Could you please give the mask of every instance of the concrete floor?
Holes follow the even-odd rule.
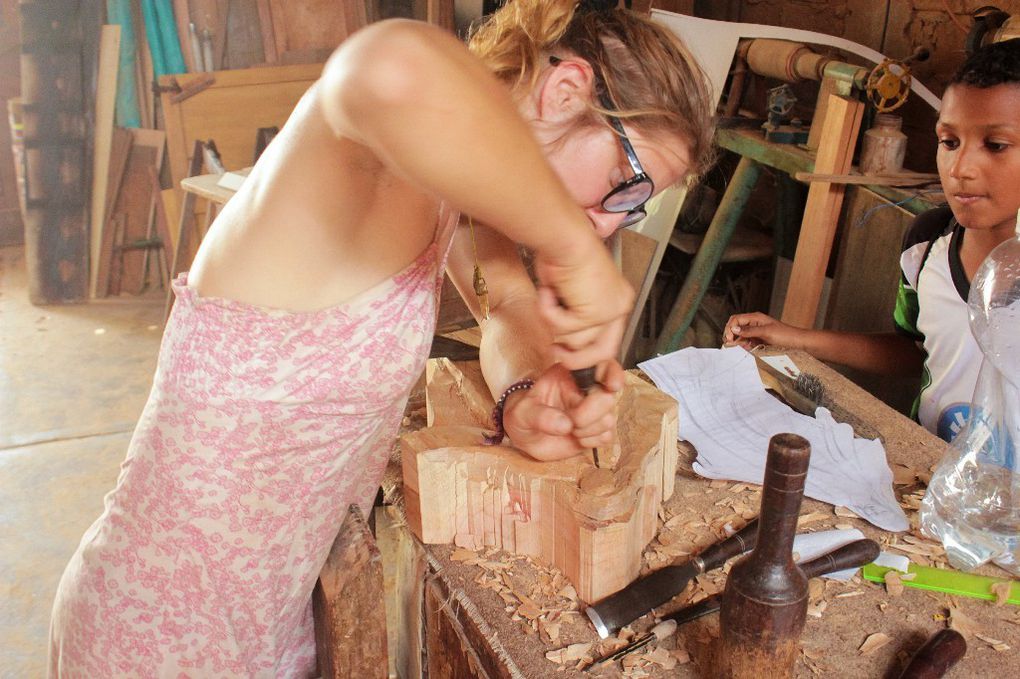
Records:
[[[139,297],[127,296],[80,305],[35,307],[28,300],[23,248],[0,248],[0,677],[24,679],[45,676],[47,632],[53,594],[64,567],[86,528],[100,515],[104,495],[113,487],[135,422],[142,409],[150,387],[162,330],[163,293],[159,291]]]

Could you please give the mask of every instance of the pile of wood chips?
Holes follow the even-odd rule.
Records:
[[[544,655],[561,670],[584,668],[595,659],[620,648],[655,624],[647,615],[608,639],[598,641],[573,587],[558,569],[547,567],[529,558],[491,550],[480,552],[456,548],[451,559],[479,567],[475,583],[492,590],[506,603],[505,609],[527,634],[537,634],[545,645],[557,647]],[[659,511],[659,532],[643,553],[642,575],[677,561],[682,562],[737,531],[757,515],[761,498],[760,486],[721,480],[690,482],[694,476],[689,466],[681,471],[676,493]],[[919,471],[894,463],[894,486],[912,525],[905,534],[881,534],[879,538],[883,551],[901,552],[920,565],[949,567],[942,545],[920,534],[917,512],[932,470]],[[691,625],[689,629],[626,657],[616,666],[626,678],[642,678],[657,670],[668,670],[693,661],[684,643],[711,644],[718,635],[718,625]],[[858,573],[848,582],[818,578],[810,581],[808,619],[820,619],[841,600],[863,595],[871,586]],[[987,634],[960,610],[956,597],[932,592],[925,593],[943,605],[945,613],[934,616],[971,640],[976,639],[998,652],[1009,651],[1010,645]],[[812,502],[815,509],[800,516],[799,531],[863,528],[868,525],[846,507],[821,507],[820,503]],[[701,576],[656,613],[663,615],[722,591],[732,561],[720,569]],[[815,676],[831,676],[836,669],[825,664],[826,648],[812,649],[805,643],[800,660]],[[893,639],[883,631],[867,631],[857,651],[863,655],[873,654]],[[911,575],[891,572],[886,576],[885,591],[890,600],[901,596]],[[1004,580],[995,590],[999,607],[1004,605],[1009,595],[1009,582]],[[1020,610],[1010,622],[1020,626]],[[884,600],[877,605],[884,612],[890,603]],[[901,651],[903,665],[908,656]]]

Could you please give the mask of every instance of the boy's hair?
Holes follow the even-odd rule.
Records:
[[[627,10],[615,8],[615,3],[592,0],[510,0],[473,31],[468,46],[499,78],[514,88],[533,87],[551,57],[570,53],[588,61],[616,109],[613,113],[648,133],[664,133],[681,137],[690,145],[691,164],[688,180],[703,174],[711,161],[714,118],[711,92],[703,71],[677,35],[650,19]],[[606,124],[596,97],[585,124]]]
[[[980,48],[967,58],[948,85],[961,84],[983,89],[1006,83],[1020,84],[1020,37],[1005,41],[993,43]]]

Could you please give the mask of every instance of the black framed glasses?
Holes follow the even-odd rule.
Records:
[[[616,187],[604,196],[601,202],[602,209],[610,213],[627,213],[617,228],[622,228],[635,224],[646,217],[645,204],[654,193],[654,182],[644,170],[619,118],[606,114],[608,121],[617,133],[626,157],[634,175]],[[608,110],[614,110],[605,95],[599,95],[601,105]]]

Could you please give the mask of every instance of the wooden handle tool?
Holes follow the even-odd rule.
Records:
[[[880,554],[880,546],[874,540],[862,539],[850,543],[820,557],[798,565],[808,579],[846,569],[859,567],[872,562]],[[675,620],[679,626],[719,610],[721,601],[721,594],[715,594],[662,618],[666,620]]]
[[[730,558],[754,548],[758,532],[758,521],[754,520],[732,536],[708,548],[685,564],[665,566],[635,581],[625,588],[587,608],[586,613],[596,628],[601,638],[605,638],[683,591],[691,580],[698,575],[720,567]]]
[[[967,646],[964,637],[954,629],[943,629],[929,638],[927,642],[916,652],[903,672],[899,675],[899,679],[939,679],[956,663],[966,654]]]

